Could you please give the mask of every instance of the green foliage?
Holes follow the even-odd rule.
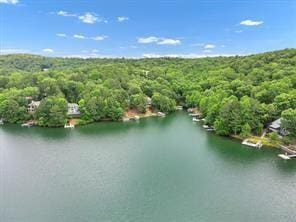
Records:
[[[64,98],[60,97],[48,97],[43,100],[42,101],[35,114],[37,119],[40,126],[52,127],[63,126],[67,121],[67,102]]]
[[[160,94],[158,93],[154,93],[152,97],[152,103],[154,107],[163,112],[170,112],[174,110],[175,110],[176,104],[176,102],[168,97]]]
[[[277,142],[279,139],[279,137],[277,133],[275,132],[273,132],[269,134],[269,138],[274,142]]]
[[[143,113],[145,113],[146,109],[147,101],[147,96],[143,94],[135,94],[137,95],[132,95],[130,101],[131,101],[130,103],[131,107],[135,108],[139,111]]]
[[[12,123],[19,122],[27,118],[26,109],[19,104],[16,100],[10,99],[9,99],[2,101],[0,104],[0,115],[4,120],[4,121]]]
[[[188,107],[197,107],[203,114],[207,120],[208,124],[216,126],[217,133],[222,135],[256,133],[261,134],[264,127],[282,115],[285,127],[295,136],[293,112],[296,108],[296,49],[287,49],[279,51],[240,57],[223,57],[196,59],[163,58],[153,59],[86,59],[64,58],[52,58],[30,55],[0,55],[0,117],[9,122],[20,122],[29,118],[26,109],[31,99],[42,101],[41,106],[32,118],[38,119],[40,125],[49,126],[62,126],[66,118],[64,102],[79,103],[81,118],[85,123],[106,119],[119,120],[127,109],[133,108],[145,113],[147,96],[152,98],[152,107],[163,112],[170,112],[174,110],[177,103]],[[58,98],[64,101],[60,102]]]
[[[296,109],[288,109],[284,111],[283,111],[281,115],[282,117],[282,127],[288,131],[292,136],[296,136]]]
[[[243,125],[242,128],[240,135],[244,137],[248,137],[251,133],[251,128],[249,124],[247,123]]]

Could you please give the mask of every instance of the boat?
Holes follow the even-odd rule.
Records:
[[[135,115],[134,118],[135,120],[139,120],[141,118],[137,115]]]
[[[66,124],[65,123],[64,128],[75,128],[75,125],[69,124],[68,125]]]
[[[165,117],[166,115],[166,114],[162,112],[158,112],[157,115],[160,117]]]
[[[3,125],[4,123],[4,122],[1,118],[0,120],[0,125]]]

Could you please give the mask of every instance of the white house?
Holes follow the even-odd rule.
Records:
[[[27,110],[29,114],[33,114],[39,106],[40,105],[40,101],[36,101],[32,100],[31,103],[28,104]]]
[[[67,108],[68,106],[68,110],[67,114],[70,116],[79,116],[80,114],[79,108],[78,104],[74,103],[68,103]]]

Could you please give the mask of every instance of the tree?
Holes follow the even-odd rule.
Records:
[[[282,119],[281,123],[281,127],[287,130],[291,135],[295,137],[296,135],[296,109],[288,109],[284,111],[283,111],[281,115]]]
[[[251,128],[249,124],[247,123],[243,125],[242,128],[240,135],[244,137],[248,137],[251,133]]]
[[[174,110],[175,110],[176,104],[176,102],[175,101],[171,99],[166,96],[162,95],[158,93],[154,93],[152,97],[152,105],[158,109],[163,112],[170,112]]]
[[[131,97],[131,101],[130,103],[131,107],[136,108],[139,112],[144,113],[146,112],[147,98],[147,96],[143,94],[135,94],[137,95],[132,95]]]
[[[25,107],[20,106],[18,102],[12,99],[7,99],[0,103],[0,118],[2,118],[7,122],[14,123],[22,121],[28,118],[28,116]]]
[[[67,121],[67,102],[64,98],[60,97],[56,97],[52,96],[53,97],[48,97],[43,100],[42,100],[40,105],[36,111],[35,115],[38,121],[38,125],[42,126],[51,127],[56,127],[63,126]]]

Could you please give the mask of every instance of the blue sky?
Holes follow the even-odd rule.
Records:
[[[248,54],[287,48],[296,48],[296,1],[252,0],[229,1],[215,0],[206,1],[190,0],[151,0],[147,1],[135,0],[107,0],[0,0],[0,46],[2,54],[22,52],[52,56],[105,57],[145,57],[170,56],[197,57],[221,55]]]

